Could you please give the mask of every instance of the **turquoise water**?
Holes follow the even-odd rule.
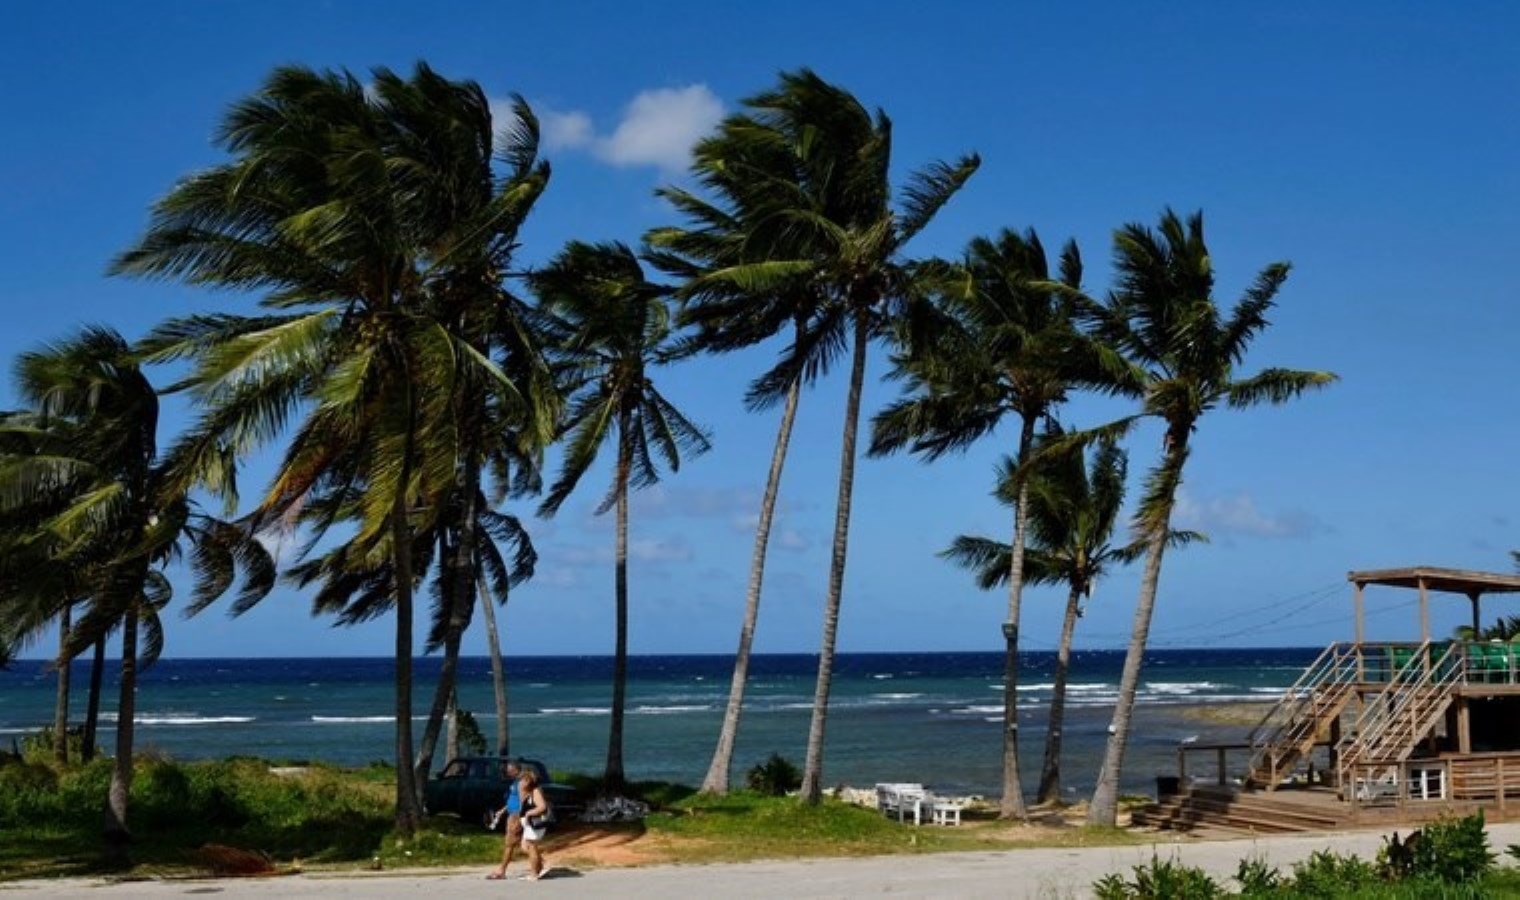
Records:
[[[137,719],[139,747],[187,760],[241,754],[286,760],[321,760],[349,764],[390,759],[393,753],[392,666],[387,659],[205,659],[161,661],[140,678]],[[828,723],[825,782],[867,785],[880,781],[922,781],[943,790],[996,794],[1000,773],[1001,655],[992,653],[843,654],[838,660]],[[1188,714],[1191,707],[1266,698],[1289,686],[1317,651],[1306,649],[1159,650],[1147,656],[1134,734],[1125,770],[1125,791],[1149,791],[1155,776],[1173,771],[1178,741],[1239,739],[1243,728],[1209,725]],[[625,761],[630,778],[699,782],[710,758],[729,684],[730,656],[646,656],[631,659]],[[604,657],[540,657],[508,660],[512,752],[542,758],[554,768],[597,772],[606,754],[611,660]],[[806,744],[817,659],[806,655],[762,655],[755,658],[735,766],[740,771],[776,751],[800,764]],[[1074,654],[1063,767],[1067,789],[1074,795],[1091,790],[1116,696],[1122,652],[1090,651]],[[23,662],[0,674],[0,741],[36,730],[52,720],[53,679],[39,662]],[[1026,781],[1033,787],[1043,749],[1053,653],[1028,653],[1021,674],[1021,747]],[[484,657],[461,662],[460,704],[474,713],[488,738],[495,733],[489,667]],[[418,732],[431,697],[437,659],[417,662]],[[108,675],[102,741],[109,741],[115,706],[115,681]],[[75,686],[87,683],[87,667],[80,663],[73,675]],[[75,692],[74,720],[83,714],[83,692]]]

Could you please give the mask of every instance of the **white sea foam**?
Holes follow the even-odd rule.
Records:
[[[951,710],[952,713],[959,714],[973,714],[1002,713],[1002,707],[998,705],[970,705],[972,706],[959,707]]]
[[[871,697],[887,700],[905,700],[916,699],[925,696],[921,693],[876,693]]]
[[[227,724],[242,724],[255,721],[255,717],[247,716],[230,716],[158,715],[135,715],[135,721],[138,726],[181,726]]]
[[[705,704],[679,704],[677,705],[642,705],[634,708],[633,713],[657,715],[704,711],[712,708]]]
[[[311,721],[322,724],[353,724],[376,723],[389,723],[395,721],[395,717],[383,715],[377,716],[324,716],[314,715],[310,717]]]
[[[610,707],[567,707],[565,708],[544,708],[539,711],[541,715],[610,715]]]
[[[1188,695],[1207,690],[1216,690],[1223,686],[1212,682],[1147,682],[1144,686],[1145,690],[1158,694]]]
[[[878,673],[871,676],[873,679],[880,680],[887,680],[896,677],[891,673]]]

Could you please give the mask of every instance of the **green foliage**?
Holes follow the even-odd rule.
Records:
[[[1409,837],[1401,841],[1396,833],[1388,838],[1379,855],[1379,864],[1386,876],[1393,880],[1420,879],[1449,884],[1469,883],[1479,880],[1492,869],[1495,858],[1488,845],[1484,816],[1480,811],[1470,816],[1443,818],[1411,833]]]
[[[1260,858],[1242,859],[1237,869],[1235,879],[1241,888],[1241,896],[1249,898],[1274,896],[1283,885],[1283,878],[1279,872]]]
[[[1343,855],[1328,851],[1317,851],[1306,860],[1292,866],[1292,878],[1284,887],[1289,896],[1312,898],[1336,898],[1347,892],[1382,883],[1376,866],[1353,855]]]
[[[773,753],[766,761],[750,769],[746,778],[748,789],[756,793],[771,796],[781,796],[798,789],[801,784],[801,772],[795,765],[777,753]]]
[[[1201,869],[1184,865],[1175,860],[1162,860],[1154,855],[1149,865],[1134,866],[1131,878],[1127,880],[1120,874],[1111,874],[1094,883],[1094,896],[1100,900],[1211,900],[1227,896],[1223,888]]]
[[[462,753],[470,755],[482,755],[486,753],[488,745],[486,740],[473,713],[458,708],[455,712],[455,726],[457,730],[457,740]]]

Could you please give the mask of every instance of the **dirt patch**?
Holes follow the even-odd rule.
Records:
[[[544,849],[555,865],[576,865],[590,867],[622,867],[643,865],[663,861],[664,857],[658,846],[661,842],[648,835],[642,828],[582,826],[548,841]]]

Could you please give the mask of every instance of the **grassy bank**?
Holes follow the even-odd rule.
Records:
[[[500,855],[501,837],[450,817],[431,817],[413,838],[403,840],[392,833],[393,771],[384,765],[349,770],[325,765],[274,765],[256,758],[190,763],[150,757],[139,759],[131,792],[134,875],[309,869],[386,869],[437,866],[486,866]],[[568,824],[556,830],[546,849],[565,863],[593,866],[673,862],[722,862],[784,857],[877,855],[1032,846],[1126,843],[1140,840],[1118,830],[1008,825],[974,817],[959,829],[905,826],[869,810],[831,800],[811,809],[790,798],[739,793],[723,797],[700,796],[685,786],[646,782],[632,786],[655,810],[643,822],[596,826]],[[111,764],[107,760],[61,769],[35,758],[0,764],[0,879],[101,874],[100,829]],[[595,782],[573,776],[560,776],[591,793]]]

